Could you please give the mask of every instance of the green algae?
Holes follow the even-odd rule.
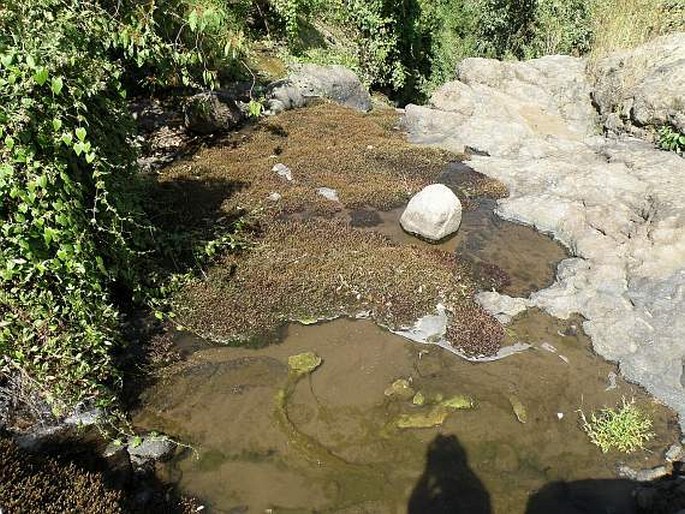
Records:
[[[513,394],[509,394],[508,399],[513,411],[518,421],[524,425],[527,421],[527,412],[525,407],[519,398]]]
[[[426,411],[400,415],[395,422],[395,426],[400,429],[409,429],[430,428],[442,425],[450,413],[449,408],[438,406]]]
[[[457,395],[441,401],[440,400],[439,405],[446,408],[455,410],[470,409],[474,408],[476,405],[474,399],[468,396],[464,395]]]
[[[384,394],[386,397],[395,398],[401,400],[408,400],[412,398],[415,394],[414,390],[407,379],[397,379],[387,388],[385,389]]]
[[[419,392],[416,393],[412,399],[412,403],[415,405],[419,406],[423,406],[426,402],[426,398],[425,398],[424,394],[419,391]]]
[[[305,352],[288,357],[288,365],[291,371],[297,374],[305,375],[312,372],[321,365],[322,361],[321,357],[312,352]]]

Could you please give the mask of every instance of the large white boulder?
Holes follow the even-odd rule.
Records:
[[[446,186],[442,184],[434,184],[424,188],[411,199],[400,219],[400,224],[405,231],[433,241],[438,241],[457,231],[460,225],[462,216],[462,206],[457,196]]]

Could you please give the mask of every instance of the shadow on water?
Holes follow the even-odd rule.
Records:
[[[531,494],[526,506],[525,514],[668,514],[679,513],[685,504],[685,495],[678,486],[682,484],[683,474],[683,464],[675,461],[672,474],[649,482],[641,482],[625,479],[594,479],[550,482]],[[440,435],[433,439],[427,449],[425,469],[413,490],[408,503],[407,514],[493,514],[490,495],[481,481],[469,465],[467,453],[455,435]]]
[[[467,454],[455,435],[438,435],[429,445],[426,457],[426,467],[411,495],[408,507],[408,514],[442,513],[467,514],[488,514],[492,512],[491,508],[490,497],[484,486],[468,465]]]

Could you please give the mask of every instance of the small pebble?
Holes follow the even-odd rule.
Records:
[[[291,182],[293,179],[291,170],[288,167],[281,163],[278,163],[273,166],[272,171],[276,173],[281,177]]]
[[[673,462],[679,460],[683,455],[683,447],[678,444],[672,444],[668,449],[665,454],[665,459],[669,462]]]
[[[562,420],[564,416],[564,413],[562,412],[557,412],[556,415],[558,419],[558,420]]]
[[[277,202],[281,200],[282,199],[282,195],[280,193],[276,192],[271,192],[268,197],[269,200],[275,202]]]

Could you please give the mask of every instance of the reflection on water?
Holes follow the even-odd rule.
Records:
[[[384,331],[369,322],[342,320],[314,326],[291,325],[284,342],[259,350],[217,348],[196,352],[158,385],[147,392],[135,421],[140,428],[166,432],[194,444],[201,458],[197,459],[190,452],[161,467],[160,475],[207,502],[213,512],[229,512],[244,505],[246,512],[336,512],[403,513],[440,512],[434,505],[452,505],[459,487],[474,509],[468,512],[525,513],[530,494],[550,482],[613,478],[618,458],[635,468],[655,465],[663,448],[676,437],[672,413],[654,403],[641,390],[618,379],[618,388],[607,391],[607,377],[614,368],[591,353],[587,338],[574,327],[578,321],[559,322],[533,311],[510,326],[510,338],[534,344],[532,349],[500,361],[477,364],[466,362],[439,348],[413,344]],[[653,452],[642,452],[631,456],[605,455],[590,444],[578,425],[577,408],[588,410],[616,403],[622,396],[633,397],[654,417],[657,438],[649,444]],[[466,394],[476,399],[476,409],[450,411],[441,427],[414,429],[397,429],[399,416],[429,416],[440,400]],[[313,374],[293,383],[287,369],[287,357],[305,351],[317,352],[324,362]],[[423,395],[423,405],[410,396],[396,397],[385,393],[398,378],[407,379],[413,392]],[[516,397],[526,411],[526,424],[521,423],[512,409],[511,396]],[[537,501],[540,506],[560,496],[542,491]],[[579,482],[573,497],[586,497]]]

